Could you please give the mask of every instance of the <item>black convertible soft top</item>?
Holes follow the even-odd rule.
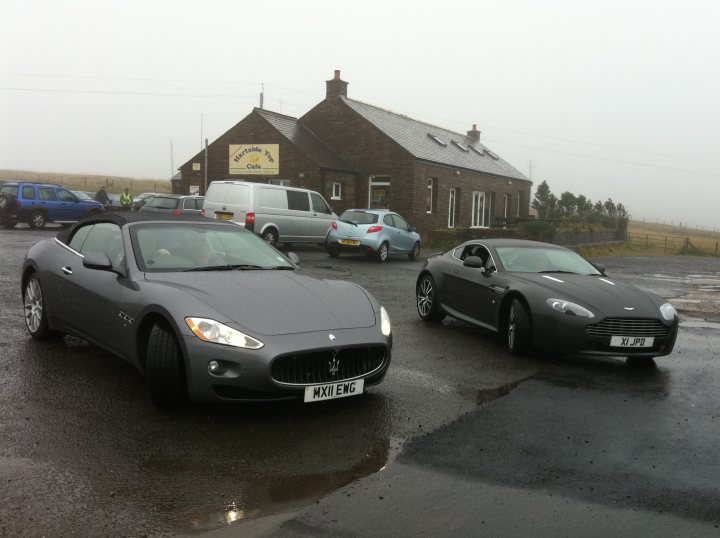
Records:
[[[97,223],[102,222],[110,222],[122,227],[128,224],[139,222],[190,222],[203,223],[234,224],[196,215],[168,215],[167,213],[151,212],[117,211],[119,212],[102,212],[89,216],[70,227],[59,232],[56,237],[60,241],[66,244],[76,228],[82,225],[93,222]]]

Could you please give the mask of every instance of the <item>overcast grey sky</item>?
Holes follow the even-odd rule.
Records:
[[[720,196],[720,3],[714,0],[654,1],[420,1],[216,1],[1,0],[0,5],[0,168],[53,172],[123,175],[141,178],[168,178],[171,174],[171,139],[175,169],[199,151],[203,136],[213,140],[257,107],[262,82],[265,86],[265,108],[298,117],[324,98],[325,83],[338,68],[349,85],[347,96],[463,133],[476,123],[485,144],[538,184],[545,179],[558,198],[563,191],[623,203],[635,218],[720,228],[717,208]]]

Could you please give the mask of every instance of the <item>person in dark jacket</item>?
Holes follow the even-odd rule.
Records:
[[[110,205],[110,200],[108,195],[106,191],[106,188],[103,184],[96,193],[95,197],[95,201],[99,202],[104,206]]]

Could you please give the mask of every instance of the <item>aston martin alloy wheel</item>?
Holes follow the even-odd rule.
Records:
[[[418,284],[416,292],[418,313],[421,319],[429,321],[439,321],[445,317],[439,308],[436,302],[435,285],[433,278],[429,275],[424,275]]]
[[[532,332],[530,318],[526,308],[520,300],[514,297],[509,310],[507,328],[507,336],[508,348],[513,355],[521,355],[530,350],[532,338]]]

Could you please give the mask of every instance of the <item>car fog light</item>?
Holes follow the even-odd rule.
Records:
[[[208,371],[212,374],[219,375],[224,374],[225,370],[219,362],[215,360],[213,360],[208,362]]]

